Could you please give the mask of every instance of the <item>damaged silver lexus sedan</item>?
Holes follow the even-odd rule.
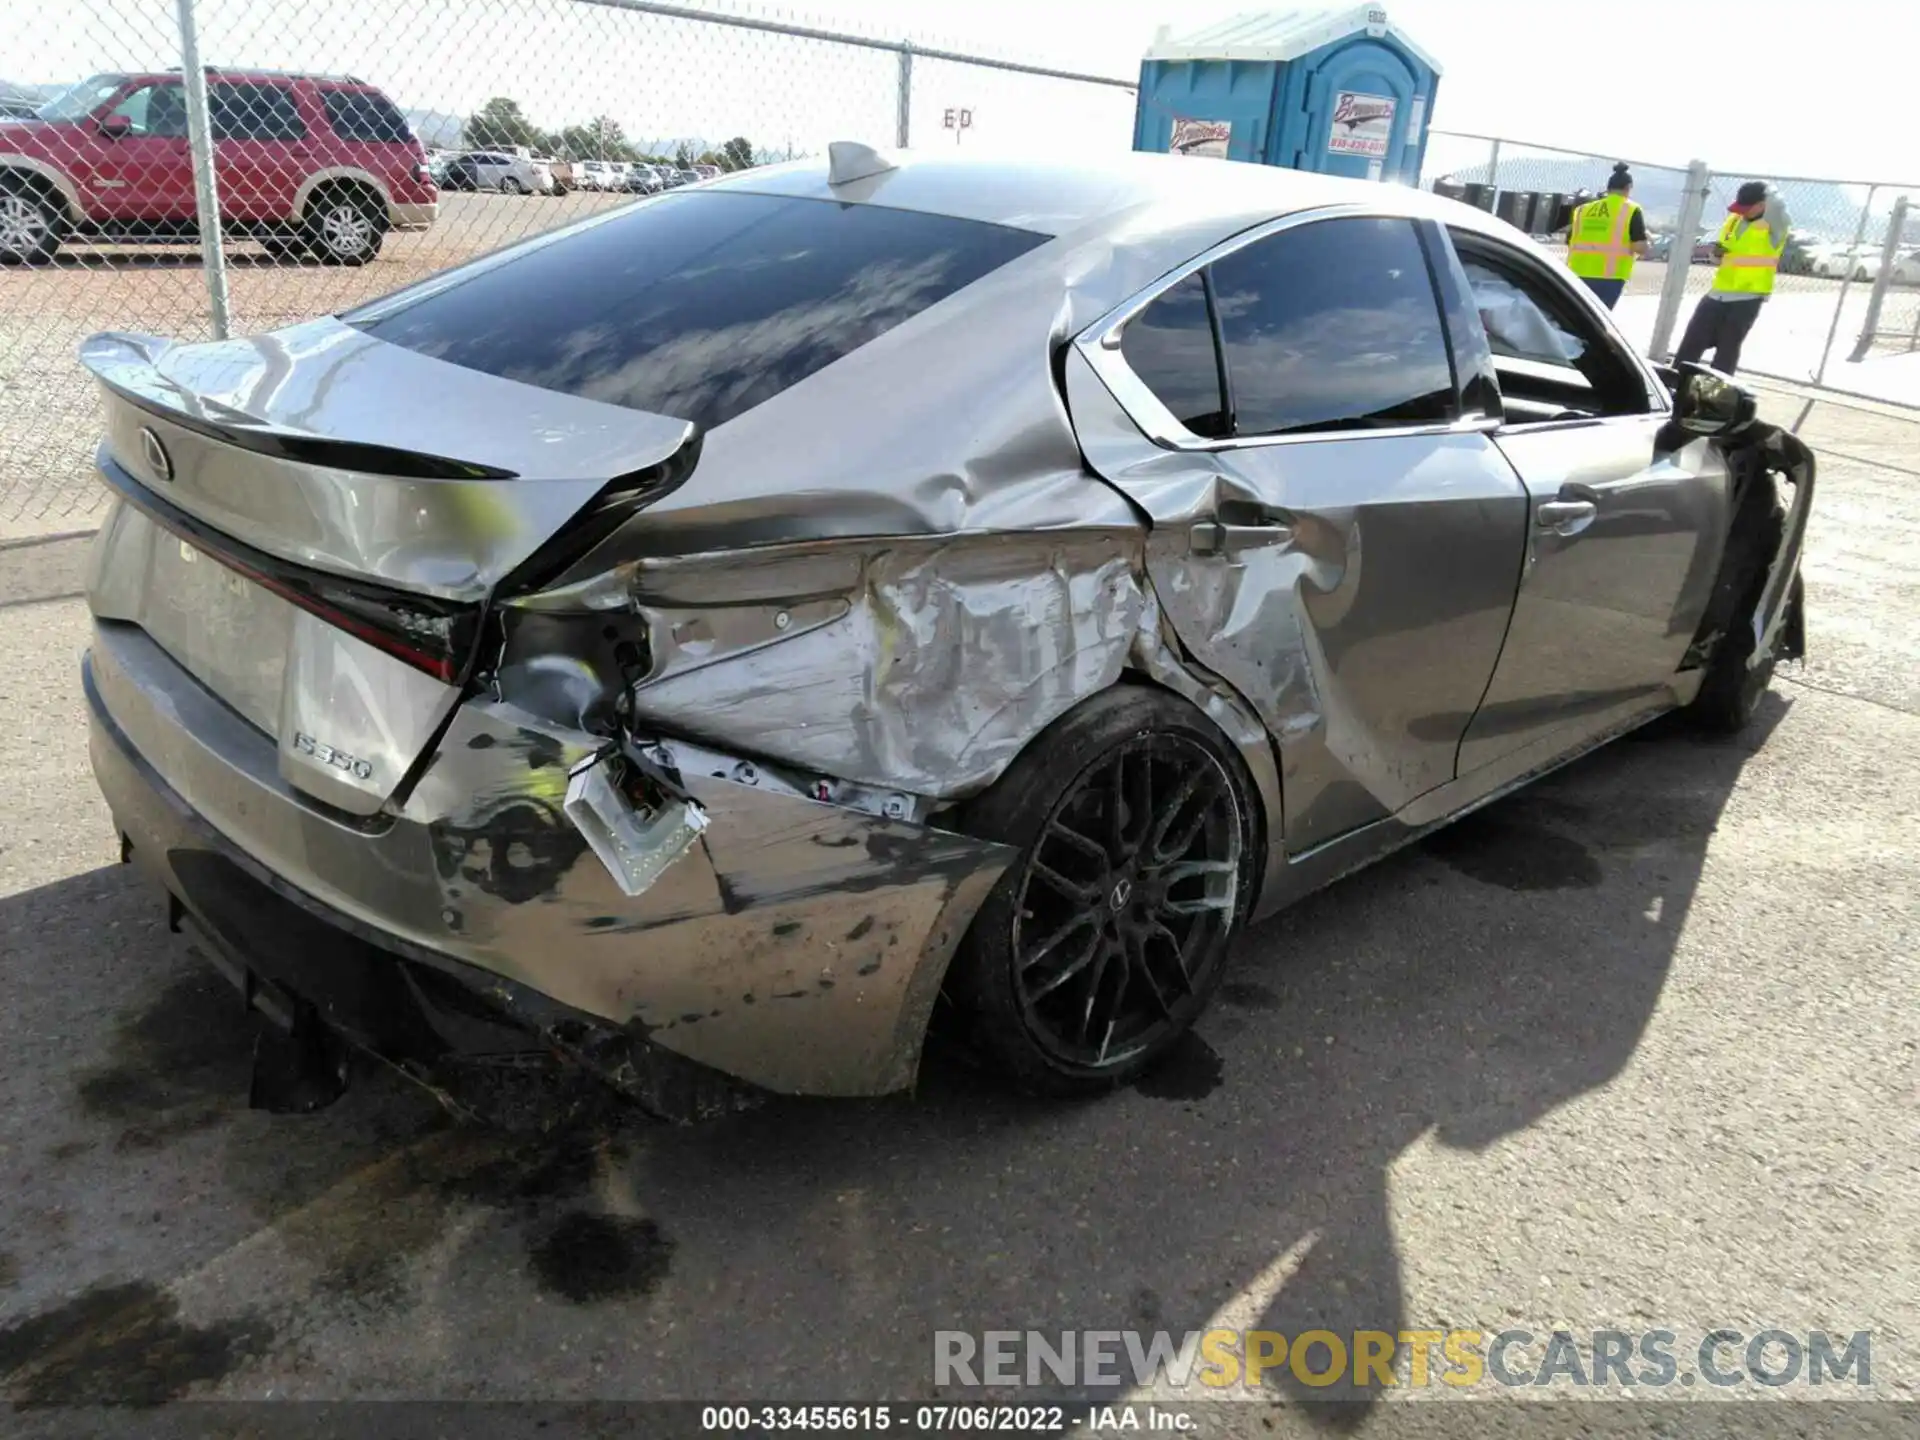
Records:
[[[98,467],[116,502],[96,545],[86,677],[93,763],[123,842],[271,1026],[255,1083],[264,1103],[321,1104],[344,1083],[349,1042],[402,1064],[556,1056],[670,1116],[762,1092],[873,1095],[911,1086],[934,1015],[1008,1082],[1057,1094],[1111,1087],[1150,1066],[1207,1005],[1241,926],[1667,710],[1733,729],[1803,640],[1799,562],[1813,486],[1812,457],[1725,378],[1648,366],[1562,268],[1501,222],[1425,193],[1250,166],[1134,154],[1094,165],[910,155],[838,145],[829,161],[757,170],[597,215],[345,313],[247,340],[191,345],[109,333],[83,348],[109,404]]]

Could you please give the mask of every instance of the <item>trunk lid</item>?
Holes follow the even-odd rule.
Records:
[[[195,678],[275,741],[286,781],[350,815],[374,814],[411,771],[459,699],[490,598],[558,564],[591,514],[629,513],[679,483],[696,451],[689,422],[580,399],[437,361],[327,319],[247,340],[190,346],[116,333],[88,340],[80,357],[107,391],[107,435],[100,454],[101,475],[123,500],[97,542],[90,598],[99,619],[139,625]]]

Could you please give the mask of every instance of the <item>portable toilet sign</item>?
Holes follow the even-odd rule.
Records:
[[[1339,11],[1290,10],[1243,14],[1181,37],[1162,27],[1142,66],[1133,148],[1197,157],[1225,158],[1312,171],[1417,185],[1441,66],[1388,20],[1384,7],[1370,5]]]

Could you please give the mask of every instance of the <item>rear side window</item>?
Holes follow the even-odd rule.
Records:
[[[1123,334],[1122,353],[1129,367],[1189,432],[1203,437],[1224,438],[1229,432],[1229,420],[1221,386],[1222,379],[1202,275],[1195,273],[1173,285],[1129,322]]]
[[[277,85],[216,82],[208,85],[209,122],[214,140],[289,140],[305,137],[306,128],[291,91]]]
[[[477,271],[446,289],[377,303],[342,318],[377,338],[458,365],[559,392],[716,426],[760,404],[1048,239],[1044,234],[879,206],[721,192],[665,196],[613,213],[610,218]]]
[[[1210,268],[1239,436],[1448,422],[1453,417],[1455,384],[1434,288],[1416,231],[1407,219],[1356,218],[1322,220],[1285,230],[1221,258]]]
[[[350,141],[380,143],[411,143],[414,137],[402,112],[383,95],[374,92],[343,90],[327,90],[322,93],[323,104],[331,127],[339,138]]]

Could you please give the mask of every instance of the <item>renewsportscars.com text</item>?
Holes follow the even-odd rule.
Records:
[[[1520,1387],[1715,1388],[1871,1385],[1871,1332],[1794,1332],[1722,1328],[1688,1336],[1664,1328],[1639,1331],[1415,1330],[1304,1331],[1294,1335],[1265,1330],[1041,1332],[1037,1331],[935,1332],[933,1382],[940,1386],[1004,1388],[1130,1386],[1140,1389],[1212,1391],[1261,1388],[1287,1379],[1309,1387]]]

